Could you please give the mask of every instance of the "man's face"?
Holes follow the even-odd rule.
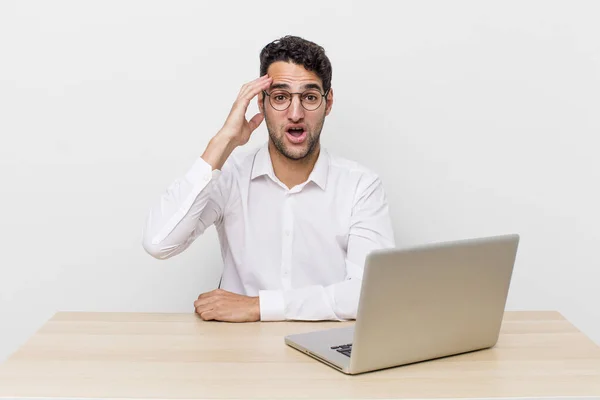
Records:
[[[302,106],[299,95],[292,95],[292,102],[286,110],[279,111],[271,105],[270,100],[277,101],[278,98],[271,99],[261,93],[258,99],[259,108],[264,115],[269,135],[277,150],[287,158],[295,160],[300,160],[310,155],[318,148],[319,140],[325,117],[330,113],[333,102],[333,93],[331,89],[329,94],[316,109],[309,111]],[[280,89],[293,93],[301,93],[309,90],[324,93],[322,81],[314,72],[306,70],[303,66],[281,61],[277,61],[269,66],[267,73],[272,79],[271,87],[267,89],[267,93],[275,94]],[[309,106],[307,101],[313,98],[308,97],[305,105]]]

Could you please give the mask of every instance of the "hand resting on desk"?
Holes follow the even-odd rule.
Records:
[[[217,289],[206,293],[200,294],[198,298],[194,303],[195,311],[204,321],[212,320],[228,322],[254,322],[260,320],[260,310],[259,297],[251,297],[234,293],[220,289]]]

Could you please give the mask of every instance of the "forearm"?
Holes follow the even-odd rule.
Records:
[[[346,280],[327,286],[314,285],[296,289],[280,290],[264,290],[259,292],[261,313],[261,320],[342,320],[355,319],[357,313],[365,261],[368,254],[375,249],[395,247],[395,242],[386,199],[379,179],[371,179],[365,181],[352,215],[345,266],[346,270]]]
[[[220,212],[218,205],[214,201],[210,202],[214,184],[221,171],[211,171],[211,166],[199,158],[185,175],[171,184],[151,209],[147,218],[143,236],[143,245],[146,251],[156,258],[163,259],[171,257],[179,253],[188,247],[190,243],[208,227],[218,219]]]
[[[201,157],[202,159],[212,166],[213,170],[217,169],[218,170],[222,169],[225,162],[237,146],[234,141],[230,138],[228,134],[223,131],[221,131],[211,139],[204,152]]]
[[[361,279],[350,279],[328,286],[314,285],[301,288],[284,290],[264,290],[259,292],[261,321],[300,320],[310,321],[329,320],[350,320],[356,318],[361,284]]]

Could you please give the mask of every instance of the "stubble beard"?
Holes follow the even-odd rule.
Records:
[[[306,145],[301,153],[292,152],[286,145],[284,136],[286,135],[283,124],[278,130],[272,126],[265,113],[265,120],[270,139],[274,144],[277,151],[285,157],[291,160],[298,161],[306,158],[313,154],[315,151],[320,139],[320,135],[324,124],[325,115],[319,120],[314,130],[309,126],[307,124],[307,134]],[[281,135],[277,135],[276,132],[281,132]]]

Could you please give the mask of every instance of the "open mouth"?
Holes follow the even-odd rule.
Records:
[[[289,141],[295,144],[303,143],[306,138],[307,134],[307,133],[304,128],[300,127],[291,127],[286,130],[286,134]]]

